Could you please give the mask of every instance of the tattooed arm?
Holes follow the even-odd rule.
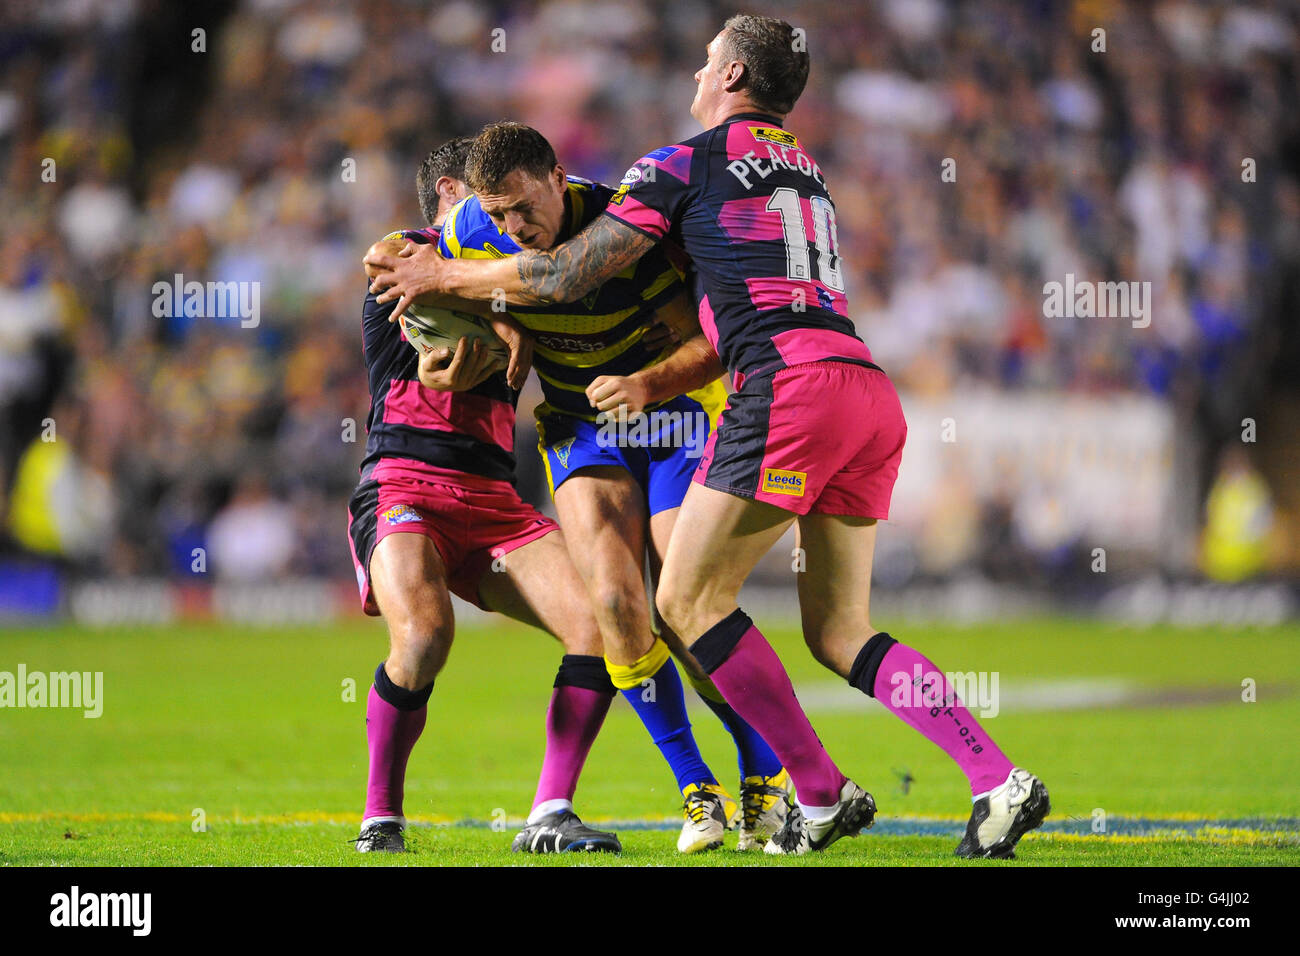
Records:
[[[518,286],[516,293],[536,303],[573,302],[595,289],[637,261],[657,243],[651,237],[603,213],[583,230],[564,243],[544,252],[533,252],[515,257]]]
[[[527,251],[499,260],[443,259],[433,247],[411,245],[399,255],[371,253],[364,262],[375,275],[371,287],[381,303],[397,301],[396,315],[414,300],[430,295],[451,295],[466,299],[491,300],[503,296],[506,303],[528,305],[575,301],[637,261],[656,243],[654,239],[604,213],[567,241],[545,252]]]

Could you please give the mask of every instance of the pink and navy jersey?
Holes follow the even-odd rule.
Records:
[[[399,324],[387,321],[395,303],[378,304],[374,294],[367,294],[363,315],[363,346],[368,375],[371,401],[367,424],[367,446],[361,466],[362,479],[368,478],[381,458],[413,459],[436,468],[513,482],[515,473],[514,444],[515,408],[518,394],[508,386],[504,372],[496,373],[475,388],[462,392],[432,390],[419,384],[417,351],[406,341]],[[385,238],[403,237],[417,243],[437,243],[439,235],[437,228],[396,232]]]
[[[870,355],[849,318],[837,242],[836,213],[819,166],[777,118],[759,112],[732,116],[725,123],[681,143],[652,151],[631,167],[605,213],[657,240],[669,238],[685,249],[698,273],[701,326],[739,387],[743,378],[791,365],[830,358],[870,365]]]

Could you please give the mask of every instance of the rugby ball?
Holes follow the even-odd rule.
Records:
[[[499,339],[486,321],[477,315],[442,308],[419,305],[410,305],[398,320],[408,341],[418,352],[425,353],[435,348],[445,348],[455,350],[461,337],[482,340],[502,370],[508,365],[509,351],[506,345]]]

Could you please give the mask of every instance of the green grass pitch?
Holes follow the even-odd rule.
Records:
[[[1296,865],[1300,854],[1300,626],[1254,629],[1133,628],[1057,618],[975,627],[918,624],[890,629],[948,671],[997,671],[1005,710],[982,722],[1013,760],[1039,774],[1051,789],[1053,811],[1045,829],[1023,840],[1016,861],[971,863],[951,857],[970,807],[965,779],[943,753],[813,663],[793,628],[769,631],[823,740],[843,769],[875,794],[880,810],[876,828],[813,858],[786,860],[734,853],[734,834],[722,851],[686,858],[673,850],[681,805],[670,776],[627,704],[617,700],[588,761],[576,809],[589,822],[617,821],[625,853],[534,858],[509,853],[510,840],[530,804],[544,742],[542,723],[560,647],[539,633],[493,617],[463,625],[432,697],[426,730],[411,759],[407,788],[411,854],[378,858],[353,851],[365,779],[364,703],[374,667],[387,650],[382,623],[360,620],[308,627],[254,629],[212,624],[106,629],[9,629],[0,636],[0,671],[103,671],[103,715],[95,720],[69,709],[0,709],[0,865],[965,865]],[[716,719],[700,706],[691,715],[705,756],[725,784],[735,787],[735,753]],[[1242,701],[1242,681],[1255,680],[1255,702]],[[1080,686],[1093,694],[1068,703]]]

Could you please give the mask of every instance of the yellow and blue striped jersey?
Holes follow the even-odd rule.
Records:
[[[537,413],[558,412],[594,422],[596,415],[585,395],[585,388],[599,375],[629,375],[661,360],[667,351],[651,351],[640,343],[654,312],[685,291],[681,275],[658,245],[637,262],[577,302],[536,306],[508,306],[509,314],[532,333],[535,342],[534,365],[540,379],[546,402]],[[500,258],[520,252],[520,247],[496,225],[482,209],[476,196],[471,196],[454,206],[446,216],[438,245],[447,258]],[[567,223],[559,242],[586,226],[604,210],[615,189],[576,177],[567,178]],[[699,391],[709,399],[705,407],[721,406],[726,394],[720,380]]]

